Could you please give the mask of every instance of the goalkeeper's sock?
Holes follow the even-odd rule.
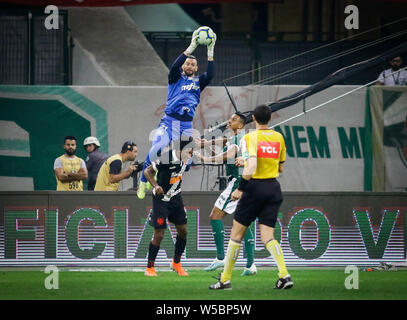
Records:
[[[241,244],[241,243],[231,240],[229,240],[228,248],[227,250],[224,268],[223,272],[222,272],[220,281],[223,283],[231,279],[233,269],[239,255]]]
[[[286,267],[282,250],[280,245],[277,240],[272,240],[268,242],[267,242],[265,246],[266,248],[270,253],[273,257],[277,264],[277,265],[279,272],[278,274],[279,278],[283,278],[288,275],[288,272]]]
[[[148,261],[147,266],[148,268],[153,267],[158,253],[160,248],[160,246],[156,246],[151,241],[149,245],[148,257]]]
[[[244,238],[244,245],[246,256],[247,262],[246,267],[249,268],[251,267],[254,261],[254,260],[255,240],[251,228],[248,228],[246,234]]]
[[[222,220],[211,220],[211,224],[215,243],[217,252],[217,259],[222,261],[225,257],[224,248],[224,225]]]

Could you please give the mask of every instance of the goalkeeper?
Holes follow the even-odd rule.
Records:
[[[224,266],[225,262],[224,243],[224,225],[222,219],[228,214],[234,214],[238,201],[233,201],[231,198],[232,193],[237,189],[240,181],[244,163],[243,159],[238,157],[240,154],[240,141],[243,135],[242,129],[245,124],[245,116],[237,111],[229,120],[227,125],[227,129],[232,131],[233,135],[229,138],[222,141],[226,143],[222,153],[209,157],[205,157],[197,152],[193,153],[204,163],[212,162],[221,163],[225,163],[226,169],[226,174],[228,177],[228,185],[216,201],[210,215],[210,220],[216,247],[217,255],[216,259],[204,270],[208,271],[212,271]],[[247,262],[242,274],[242,276],[253,275],[257,274],[257,269],[254,263],[254,253],[255,245],[252,231],[249,227],[243,240],[246,253]],[[202,139],[200,142],[202,146],[213,144],[214,140],[208,140]]]
[[[210,82],[214,74],[214,65],[213,60],[216,37],[214,33],[214,39],[207,47],[207,54],[208,60],[206,72],[200,76],[196,76],[198,69],[198,63],[196,58],[192,54],[198,45],[197,38],[197,32],[195,29],[189,47],[177,58],[171,67],[168,77],[168,94],[164,116],[161,120],[152,142],[152,146],[145,160],[137,195],[141,199],[145,198],[146,188],[150,186],[144,174],[144,170],[160,155],[162,149],[170,144],[170,142],[178,139],[182,136],[192,136],[193,129],[192,123],[196,108],[200,101],[200,97],[201,93]]]

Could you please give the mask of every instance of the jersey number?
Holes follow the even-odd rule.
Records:
[[[79,189],[79,181],[71,181],[73,182],[69,182],[69,190],[75,190]]]

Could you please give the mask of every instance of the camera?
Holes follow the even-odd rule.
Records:
[[[136,161],[132,164],[137,167],[136,168],[133,172],[132,171],[131,177],[136,177],[138,172],[142,171],[143,170],[144,162],[140,163],[137,161]]]

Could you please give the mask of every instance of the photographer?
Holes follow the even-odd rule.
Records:
[[[137,168],[137,167],[133,162],[129,167],[127,171],[122,171],[124,163],[130,161],[135,161],[138,151],[135,143],[131,141],[126,141],[123,145],[120,153],[112,156],[107,159],[101,167],[98,174],[96,183],[94,191],[118,191],[121,181],[130,177]]]

